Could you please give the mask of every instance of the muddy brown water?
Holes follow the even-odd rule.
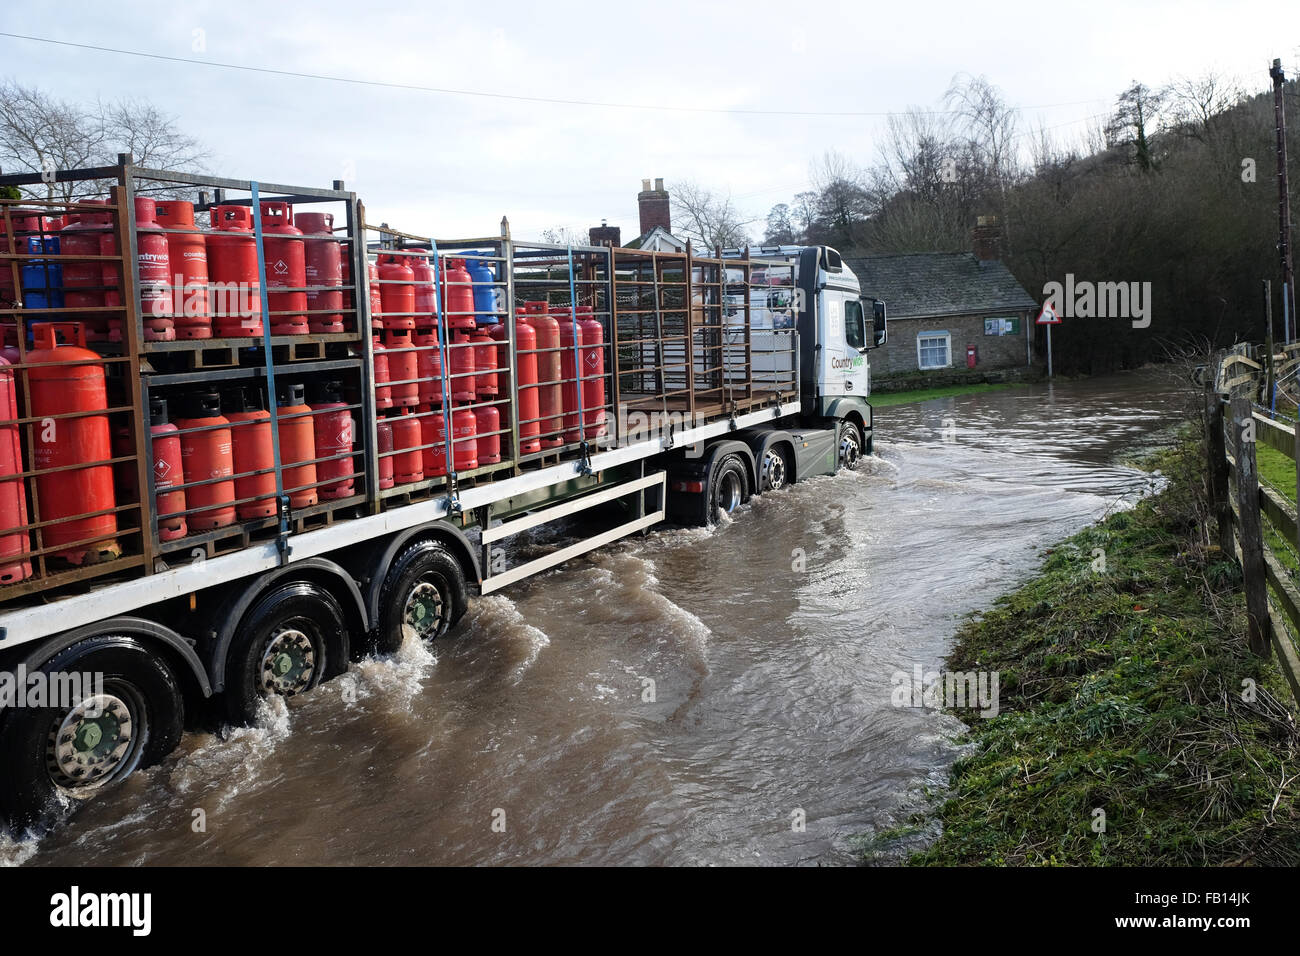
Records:
[[[1043,385],[878,410],[877,456],[856,469],[753,500],[731,522],[713,530],[675,529],[627,540],[473,604],[462,624],[434,647],[409,646],[393,659],[369,660],[302,699],[268,708],[260,727],[188,735],[171,758],[88,805],[69,825],[39,840],[0,837],[0,861],[12,864],[848,864],[858,860],[860,835],[899,825],[926,803],[922,788],[944,785],[961,725],[949,712],[892,706],[893,674],[938,669],[959,619],[1025,580],[1041,562],[1043,548],[1152,490],[1153,478],[1122,463],[1125,457],[1166,435],[1182,396],[1162,373],[1137,373],[1110,379]]]

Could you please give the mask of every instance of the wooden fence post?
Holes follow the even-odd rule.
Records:
[[[1229,558],[1233,555],[1233,534],[1231,510],[1229,500],[1229,476],[1224,435],[1224,421],[1223,406],[1212,377],[1205,391],[1208,462],[1208,483],[1209,503],[1218,527],[1218,540],[1220,548]]]
[[[1267,581],[1264,561],[1259,489],[1257,472],[1251,402],[1247,396],[1234,390],[1230,405],[1231,423],[1237,469],[1237,502],[1240,521],[1238,531],[1248,622],[1248,639],[1252,653],[1265,658],[1270,653]]]

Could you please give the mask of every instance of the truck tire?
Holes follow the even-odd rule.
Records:
[[[723,514],[731,514],[750,497],[747,471],[743,460],[737,454],[726,454],[712,466],[708,491],[705,501],[706,525],[715,525]]]
[[[838,448],[837,470],[841,468],[847,468],[852,469],[858,462],[862,455],[862,438],[856,425],[850,421],[842,421],[839,425],[837,442]]]
[[[83,802],[119,784],[135,770],[157,763],[178,745],[184,724],[184,703],[177,679],[165,662],[134,638],[124,635],[97,635],[63,649],[39,668],[44,674],[102,674],[102,688],[78,702],[60,701],[61,706],[12,708],[5,714],[0,729],[0,809],[11,826],[45,828],[72,814]]]
[[[224,701],[226,716],[235,725],[251,724],[256,720],[260,703],[264,698],[274,695],[289,697],[306,692],[319,684],[326,671],[328,646],[339,646],[346,627],[343,611],[333,595],[312,582],[296,581],[272,587],[255,601],[238,627],[227,656]]]
[[[390,564],[380,591],[378,632],[373,643],[378,653],[393,653],[399,648],[408,633],[428,642],[442,636],[464,615],[468,604],[466,583],[460,564],[439,542],[426,539],[415,543],[401,552]]]

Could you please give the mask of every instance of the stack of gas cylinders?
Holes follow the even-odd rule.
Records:
[[[575,311],[566,306],[548,306],[545,301],[528,301],[516,311],[520,420],[520,451],[524,454],[584,441],[590,442],[607,435],[605,396],[603,328],[590,306],[578,305]]]
[[[500,372],[506,367],[489,327],[496,319],[492,268],[478,261],[439,257],[440,277],[435,272],[435,260],[428,249],[408,249],[378,254],[371,282],[379,291],[378,309],[371,307],[381,326],[373,341],[378,426],[379,482],[381,490],[448,474],[448,468],[462,472],[501,462]],[[451,431],[450,464],[447,443],[448,417]]]
[[[248,205],[218,205],[208,208],[208,232],[198,229],[193,203],[136,196],[134,204],[141,313],[146,341],[165,341],[262,336],[263,322],[253,211]],[[10,269],[0,270],[0,304],[21,303],[24,309],[58,308],[95,310],[82,316],[87,342],[123,341],[121,315],[108,310],[121,308],[119,264],[105,259],[87,261],[84,257],[119,256],[115,211],[105,199],[89,199],[70,204],[66,216],[50,217],[35,209],[12,208],[9,215],[16,253],[51,256],[47,259],[26,260],[22,268],[22,295],[15,295]],[[332,213],[300,212],[281,200],[260,203],[271,334],[280,335],[344,332],[345,285],[349,280],[344,240],[334,237]],[[12,338],[12,321],[5,321],[6,333]]]
[[[124,340],[119,208],[105,199],[83,199],[64,204],[64,216],[11,204],[0,218],[0,251],[21,256],[16,271],[6,260],[0,273],[0,328],[0,586],[33,577],[38,547],[49,570],[103,563],[121,555],[127,534],[149,533],[149,515],[133,508],[142,498],[135,432],[142,419],[149,432],[142,447],[151,452],[158,540],[165,542],[278,513],[273,434],[278,438],[283,493],[291,509],[357,495],[355,429],[351,410],[359,400],[359,374],[293,376],[292,365],[278,367],[274,396],[236,376],[196,384],[150,387],[147,409],[131,411],[121,359],[108,359]],[[275,336],[347,332],[352,303],[346,239],[335,236],[332,213],[296,212],[285,202],[262,202],[264,270],[269,311],[264,317],[251,206],[213,205],[201,231],[191,202],[139,196],[134,199],[140,315],[146,342],[171,342],[262,336],[264,319]],[[25,341],[20,343],[15,310],[22,310]],[[42,322],[37,310],[57,310]]]

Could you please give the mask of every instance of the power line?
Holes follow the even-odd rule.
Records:
[[[5,32],[0,32],[0,37],[24,40],[99,52],[222,69],[364,86],[448,95],[476,97],[525,102],[600,108],[645,110],[690,113],[774,116],[851,117],[884,117],[905,115],[905,111],[818,111],[737,109],[591,101],[417,85],[294,71],[165,55]],[[1027,110],[1047,109],[1093,102],[1087,100],[1021,108]],[[960,110],[918,110],[913,112],[931,115],[957,115]]]

